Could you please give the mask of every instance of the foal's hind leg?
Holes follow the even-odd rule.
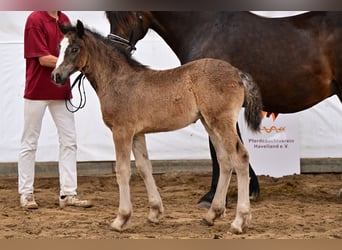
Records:
[[[223,125],[212,130],[204,123],[211,138],[217,153],[218,160],[220,165],[220,174],[216,192],[211,206],[207,214],[204,219],[209,225],[213,224],[215,219],[223,213],[225,205],[225,200],[233,168],[235,168],[238,178],[238,200],[236,216],[231,226],[231,231],[235,233],[241,233],[248,223],[251,218],[250,212],[249,193],[248,154],[236,133],[234,127],[231,127]]]
[[[249,156],[248,152],[240,140],[238,138],[236,145],[236,156],[235,171],[237,176],[238,188],[238,196],[236,216],[231,226],[230,231],[233,233],[242,233],[243,231],[248,225],[251,219],[250,205],[249,192],[249,169],[248,171]]]
[[[148,158],[148,154],[146,146],[145,135],[139,135],[134,137],[133,142],[133,151],[136,163],[136,166],[140,173],[144,181],[147,191],[150,209],[148,217],[148,221],[155,223],[157,223],[161,214],[162,214],[164,210],[161,198],[156,185],[152,173],[152,166],[150,161]]]
[[[220,138],[216,135],[205,125],[210,136],[213,144],[216,150],[217,156],[218,161],[220,165],[220,172],[217,185],[216,191],[210,207],[204,219],[205,223],[210,226],[214,224],[214,220],[224,214],[225,210],[226,202],[226,197],[232,173],[233,168],[232,167],[230,158],[233,156],[226,153],[226,147]]]
[[[215,150],[209,137],[209,143],[210,153],[212,160],[212,180],[210,189],[208,193],[207,193],[202,197],[200,199],[198,203],[198,207],[205,208],[209,208],[216,191],[219,175],[219,166]],[[250,200],[255,201],[257,201],[259,197],[260,193],[260,189],[258,179],[250,163],[249,164],[249,171],[250,179],[249,190]],[[236,126],[239,137],[242,140],[239,127],[237,122]],[[228,203],[228,197],[227,199],[226,197],[227,201]]]

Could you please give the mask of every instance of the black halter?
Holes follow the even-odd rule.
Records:
[[[129,41],[128,40],[121,37],[117,35],[111,33],[106,37],[110,40],[114,42],[116,42],[127,46],[128,50],[131,52],[135,51],[136,49],[135,45],[133,44]]]
[[[135,40],[133,39],[134,35],[134,33],[133,29],[130,38],[130,40],[128,40],[112,33],[111,33],[106,37],[110,40],[114,42],[116,42],[127,46],[127,48],[131,53],[135,51],[136,49],[135,45],[136,43],[131,41]],[[139,21],[139,23],[141,27],[142,30],[143,26],[143,17],[139,11],[137,11],[136,13],[135,11],[136,17]]]

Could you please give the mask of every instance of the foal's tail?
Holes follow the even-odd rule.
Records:
[[[260,130],[260,126],[262,118],[262,113],[263,107],[261,95],[260,91],[257,85],[249,74],[240,71],[240,75],[243,85],[245,89],[245,98],[244,102],[245,112],[245,117],[248,127],[253,131],[257,132]]]

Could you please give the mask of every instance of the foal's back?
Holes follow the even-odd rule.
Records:
[[[135,82],[131,84],[132,78],[131,74],[126,74],[126,81],[121,79],[119,83],[113,83],[113,89],[120,85],[121,92],[121,96],[117,96],[115,103],[116,107],[108,107],[111,109],[102,111],[108,113],[117,112],[112,116],[115,124],[115,117],[121,117],[120,124],[131,124],[137,127],[137,133],[141,132],[145,133],[167,131],[175,130],[186,126],[194,122],[205,114],[211,113],[217,115],[226,112],[237,112],[240,110],[244,100],[244,90],[239,75],[239,71],[227,62],[215,59],[200,59],[176,68],[167,70],[159,70],[145,69],[138,72],[133,72]],[[126,88],[126,95],[122,95],[122,88]]]

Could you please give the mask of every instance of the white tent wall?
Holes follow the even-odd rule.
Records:
[[[5,12],[0,12],[0,20],[2,24],[0,28],[0,92],[2,96],[0,100],[0,130],[1,134],[0,141],[0,162],[16,162],[18,157],[23,118],[23,93],[25,77],[25,62],[23,56],[23,31],[26,18],[30,12]],[[300,148],[300,154],[301,158],[331,157],[338,158],[342,157],[341,149],[342,123],[337,121],[342,121],[342,106],[337,97],[332,97],[305,111],[300,112],[299,120]],[[90,85],[85,81],[87,100],[85,108],[75,113],[78,138],[78,161],[107,161],[115,160],[114,149],[110,131],[103,123],[97,97]],[[201,124],[198,122],[188,127],[174,132],[147,135],[147,140],[150,158],[155,160],[188,159],[210,159],[208,144],[208,137]],[[138,43],[134,57],[151,68],[162,69],[178,66],[179,62],[173,53],[155,32],[150,31],[146,37]],[[44,162],[58,160],[58,141],[55,127],[48,111],[44,121],[37,154],[37,160]],[[95,29],[105,36],[109,33],[109,25],[103,12],[95,11],[65,11],[74,23],[79,18],[89,27]],[[74,102],[77,103],[77,92],[74,92]],[[267,12],[267,15],[279,14]]]

